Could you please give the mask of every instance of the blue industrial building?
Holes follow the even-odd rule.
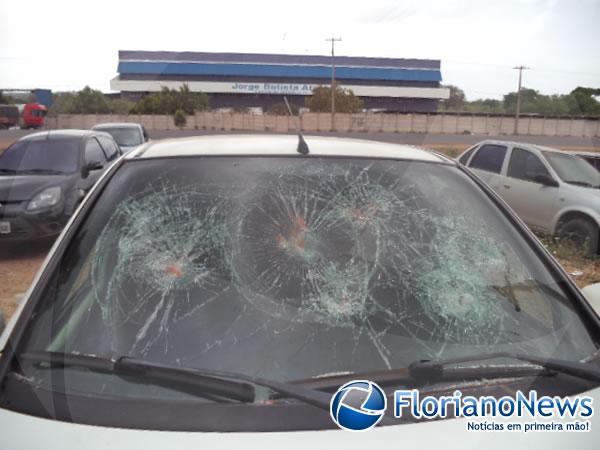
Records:
[[[145,94],[159,91],[162,87],[177,88],[185,83],[194,91],[201,91],[209,94],[212,108],[234,108],[245,107],[267,109],[274,104],[281,103],[285,95],[290,102],[302,107],[315,86],[330,85],[332,56],[259,54],[144,51],[119,51],[118,77],[111,80],[111,88],[128,98],[138,98]],[[441,79],[440,60],[351,57],[340,56],[335,58],[335,77],[341,87],[352,89],[353,93],[363,99],[365,109],[400,112],[436,112],[439,100],[448,97],[448,90],[440,86]]]

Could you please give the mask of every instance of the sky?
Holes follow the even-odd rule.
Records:
[[[0,88],[49,88],[55,91],[76,90],[88,85],[108,93],[110,79],[117,76],[118,49],[307,54],[329,54],[330,45],[325,38],[341,37],[342,41],[336,44],[336,54],[354,56],[441,59],[443,83],[456,85],[464,90],[469,100],[480,98],[500,98],[517,87],[517,71],[512,67],[523,64],[531,68],[523,73],[523,85],[546,94],[565,94],[579,85],[600,88],[600,0],[393,0],[344,1],[304,0],[289,2],[281,0],[230,1],[132,0],[75,1],[59,0],[0,0]]]

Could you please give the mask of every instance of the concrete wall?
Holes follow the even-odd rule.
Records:
[[[362,113],[358,114],[335,114],[335,131],[348,132],[424,133],[433,134],[445,134],[514,135],[515,118],[508,116],[495,116],[440,114],[379,114]],[[298,117],[229,113],[199,112],[189,117],[184,129],[193,130],[243,131],[294,132],[300,129],[305,132],[326,132],[332,130],[331,117],[330,113],[306,113]],[[565,118],[521,117],[519,121],[518,135],[546,136],[600,137],[600,120]],[[89,128],[96,124],[104,122],[140,122],[149,130],[176,130],[172,117],[159,115],[60,115],[53,118],[47,118],[47,128]]]

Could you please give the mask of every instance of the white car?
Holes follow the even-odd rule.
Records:
[[[109,133],[115,140],[117,142],[123,153],[130,152],[146,142],[150,140],[147,132],[144,126],[138,123],[121,122],[119,123],[104,123],[96,125],[92,129]]]
[[[480,180],[451,159],[411,147],[365,141],[316,137],[237,135],[156,141],[120,158],[95,185],[55,244],[34,283],[0,338],[0,441],[6,449],[237,449],[379,448],[400,446],[414,448],[596,448],[600,415],[582,420],[593,432],[562,433],[468,432],[468,417],[416,421],[409,417],[394,418],[393,389],[417,389],[421,396],[469,395],[500,399],[519,391],[531,395],[588,399],[600,404],[600,324],[598,295],[592,288],[589,302],[524,225]],[[378,411],[380,424],[365,434],[343,431],[336,389],[354,379],[371,381],[385,387],[388,408]],[[346,398],[366,417],[373,411],[362,397]],[[567,418],[551,417],[553,424],[566,424]]]
[[[488,140],[477,144],[463,153],[457,160],[471,169],[484,181],[533,229],[556,235],[560,234],[570,236],[577,245],[586,245],[587,252],[594,253],[598,251],[600,219],[600,174],[582,158],[570,153],[543,146],[516,142]]]

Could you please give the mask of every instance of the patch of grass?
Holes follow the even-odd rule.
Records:
[[[536,234],[543,244],[565,269],[571,277],[581,288],[591,284],[600,282],[600,256],[587,257],[582,254],[581,250],[570,244],[555,237],[542,234]]]

